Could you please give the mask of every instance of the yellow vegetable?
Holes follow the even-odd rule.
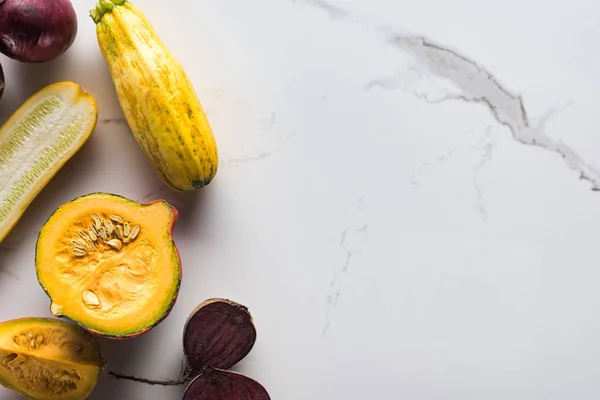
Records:
[[[98,112],[95,99],[80,86],[72,82],[59,82],[45,87],[28,98],[9,118],[0,128],[0,241],[5,239],[40,192],[56,174],[84,144],[90,137],[97,123]]]
[[[156,326],[166,318],[175,304],[181,283],[182,273],[178,251],[172,237],[172,232],[178,216],[178,211],[163,200],[142,204],[117,195],[105,193],[92,193],[77,198],[61,206],[51,215],[42,228],[37,241],[35,262],[38,281],[51,300],[51,312],[56,316],[68,318],[97,335],[119,339],[141,335]]]
[[[218,164],[218,153],[215,138],[197,95],[183,68],[160,39],[149,20],[139,9],[126,0],[99,0],[97,7],[89,12],[96,25],[97,38],[102,53],[109,68],[121,108],[137,141],[166,184],[177,191],[191,191],[207,185],[216,175]]]
[[[92,334],[73,324],[61,320],[46,318],[20,318],[0,323],[0,384],[30,400],[76,400],[87,399],[96,385],[101,371],[107,365],[102,357],[99,344]]]

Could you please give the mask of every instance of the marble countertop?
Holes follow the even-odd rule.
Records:
[[[0,249],[0,320],[29,316],[50,316],[49,300],[36,282],[33,259],[37,232],[54,209],[77,196],[97,191],[113,192],[141,202],[163,198],[180,210],[174,235],[183,263],[183,282],[175,308],[163,323],[138,339],[100,342],[113,371],[156,379],[175,377],[180,371],[182,326],[195,305],[210,297],[225,297],[247,305],[254,317],[259,337],[251,353],[234,368],[261,382],[276,400],[415,400],[520,399],[589,400],[599,398],[600,264],[596,253],[600,232],[600,146],[598,71],[600,67],[600,6],[592,0],[559,1],[391,0],[219,0],[136,1],[192,79],[215,132],[220,152],[219,174],[209,186],[189,197],[172,192],[160,182],[126,125],[88,13],[92,0],[73,0],[79,16],[79,34],[73,47],[60,59],[40,65],[19,64],[1,57],[8,85],[0,106],[2,122],[31,94],[47,84],[70,79],[93,93],[99,105],[99,122],[90,140],[39,195]],[[103,374],[91,400],[181,399],[182,387],[160,387],[115,380]],[[12,392],[0,388],[0,400],[18,399]]]

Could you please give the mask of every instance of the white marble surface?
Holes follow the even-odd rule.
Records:
[[[113,192],[138,200],[167,199],[182,212],[174,234],[185,272],[178,302],[167,320],[143,337],[123,342],[102,341],[103,350],[112,370],[151,378],[174,377],[180,370],[182,326],[190,310],[207,297],[228,297],[249,306],[260,334],[252,353],[234,368],[260,381],[276,400],[400,399],[439,400],[590,400],[599,398],[600,264],[596,253],[600,230],[600,183],[600,81],[600,6],[593,0],[556,1],[394,0],[217,0],[136,1],[189,73],[208,112],[221,152],[220,170],[214,182],[193,196],[176,195],[160,183],[123,122],[110,78],[95,40],[94,27],[87,14],[93,0],[75,0],[81,26],[76,43],[65,56],[45,65],[21,65],[2,58],[8,88],[0,104],[2,121],[29,95],[46,84],[68,79],[84,85],[98,99],[101,120],[89,142],[44,190],[0,249],[0,319],[49,314],[49,301],[35,280],[33,264],[35,236],[48,215],[63,202],[93,191]],[[102,377],[91,399],[155,400],[179,399],[182,388],[159,388]],[[0,400],[18,398],[6,390],[0,390]]]

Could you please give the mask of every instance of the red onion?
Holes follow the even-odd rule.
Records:
[[[2,66],[0,63],[0,99],[2,98],[5,86],[5,79]]]
[[[73,43],[77,34],[78,27],[77,18],[74,8],[69,0],[0,0],[0,52],[13,59],[23,62],[45,62],[56,58],[64,53]]]

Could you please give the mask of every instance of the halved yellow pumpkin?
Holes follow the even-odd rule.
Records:
[[[78,326],[64,321],[47,318],[21,318],[0,323],[0,384],[30,399],[39,400],[78,400],[87,398],[95,387],[100,372],[106,363],[101,355],[99,344],[91,334]]]
[[[51,310],[54,315],[69,318],[94,333],[111,338],[126,338],[144,333],[166,318],[176,301],[181,281],[181,268],[179,255],[172,237],[172,231],[178,215],[177,210],[163,200],[142,204],[117,195],[104,193],[93,193],[73,200],[58,208],[47,221],[39,234],[36,250],[36,268],[38,281],[51,299]]]

